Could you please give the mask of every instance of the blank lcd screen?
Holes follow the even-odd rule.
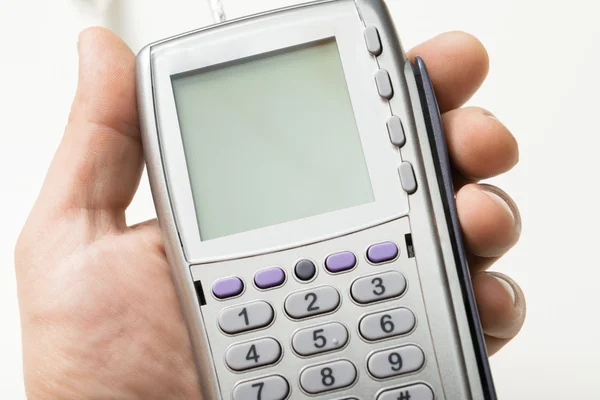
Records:
[[[172,77],[172,84],[201,239],[208,240],[357,206],[375,200],[336,42],[334,39],[242,60]]]

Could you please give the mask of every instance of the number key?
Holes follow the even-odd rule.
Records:
[[[405,308],[399,308],[376,313],[369,314],[362,318],[359,323],[359,330],[364,339],[369,340],[377,340],[391,337],[408,333],[413,329],[416,323],[416,319],[413,313],[409,310]]]
[[[406,280],[402,274],[398,272],[387,272],[385,273],[369,276],[358,279],[352,284],[351,291],[351,295],[355,301],[362,304],[366,304],[378,301],[397,297],[403,294],[407,285]]]
[[[340,302],[340,296],[335,288],[328,286],[323,286],[314,289],[296,292],[288,296],[285,301],[285,309],[288,315],[294,318],[299,319],[329,312],[335,310],[338,306]]]
[[[283,400],[288,396],[290,388],[288,382],[282,377],[278,375],[274,375],[241,383],[234,388],[233,395],[233,400]]]
[[[345,360],[341,360],[325,364],[309,367],[302,371],[300,377],[300,385],[305,391],[311,394],[315,394],[345,387],[352,385],[356,379],[357,373],[355,366],[350,362]]]
[[[275,339],[268,338],[264,338],[255,341],[233,345],[226,351],[225,359],[228,366],[235,371],[242,371],[266,365],[274,364],[281,357],[281,347]]]
[[[375,377],[381,379],[405,374],[419,370],[423,366],[425,359],[423,352],[418,346],[411,345],[380,351],[373,354],[368,358],[367,365],[369,372]]]
[[[272,321],[274,317],[274,312],[272,308],[267,302],[261,301],[256,301],[244,305],[229,307],[224,309],[220,314],[218,318],[218,322],[221,329],[226,333],[233,334],[256,329],[269,325]]]
[[[307,356],[321,353],[341,348],[346,345],[348,338],[348,331],[341,323],[330,323],[329,324],[313,327],[303,329],[294,334],[292,338],[292,345],[295,352],[303,356]]]

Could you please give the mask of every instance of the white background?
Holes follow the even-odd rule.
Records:
[[[600,73],[598,6],[596,1],[512,0],[492,1],[470,0],[389,0],[404,45],[408,48],[445,30],[463,30],[474,34],[486,44],[492,61],[489,79],[470,104],[484,106],[505,122],[520,142],[521,162],[517,168],[493,182],[504,188],[520,205],[524,223],[521,243],[494,267],[516,278],[528,295],[528,319],[520,336],[491,360],[500,399],[598,399],[597,384],[600,360],[598,320],[600,265],[598,259],[600,215],[598,180],[599,111]],[[204,0],[115,0],[112,5],[109,0],[1,0],[0,5],[0,127],[3,140],[0,145],[0,314],[3,319],[0,334],[0,398],[23,399],[19,324],[13,265],[13,248],[18,233],[34,201],[65,124],[76,81],[76,42],[78,30],[96,23],[114,28],[137,51],[145,42],[208,24],[212,19]],[[295,2],[290,0],[223,0],[229,18]],[[131,222],[153,217],[151,197],[145,180],[130,212]]]

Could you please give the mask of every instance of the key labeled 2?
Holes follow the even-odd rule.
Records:
[[[299,319],[326,313],[330,312],[336,309],[340,302],[340,296],[337,290],[330,286],[323,286],[312,289],[296,292],[289,295],[285,301],[285,311],[291,318]]]

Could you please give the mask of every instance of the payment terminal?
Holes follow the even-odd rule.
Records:
[[[148,173],[167,254],[191,339],[203,400],[270,400],[301,399],[338,400],[489,400],[496,399],[455,208],[451,171],[434,91],[422,59],[408,60],[383,0],[331,0],[314,2],[221,23],[154,43],[139,52],[137,69],[139,110]]]

